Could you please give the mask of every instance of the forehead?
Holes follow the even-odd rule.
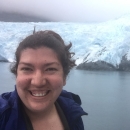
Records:
[[[43,60],[50,61],[58,61],[59,63],[59,59],[57,54],[53,49],[46,47],[40,47],[35,49],[29,48],[27,48],[22,51],[20,57],[20,61],[35,61],[33,62],[40,61],[40,60],[43,61]]]

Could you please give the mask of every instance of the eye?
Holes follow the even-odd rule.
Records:
[[[24,71],[32,71],[32,69],[28,67],[22,67],[21,70]]]
[[[49,72],[53,71],[57,71],[57,69],[55,68],[47,68],[46,71],[51,71]]]

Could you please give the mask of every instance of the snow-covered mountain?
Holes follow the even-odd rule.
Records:
[[[99,61],[103,61],[106,63],[111,64],[115,67],[118,68],[121,62],[123,56],[126,60],[130,61],[130,14],[128,14],[124,16],[117,19],[105,22],[99,23],[74,23],[52,22],[38,22],[40,23],[30,22],[26,23],[0,22],[0,56],[4,57],[10,61],[14,61],[14,53],[17,46],[20,41],[28,35],[29,35],[33,32],[34,26],[36,27],[36,31],[41,30],[53,30],[60,34],[62,36],[66,43],[72,42],[73,46],[72,51],[76,52],[75,58],[77,59],[76,63],[78,64],[83,63],[91,63]]]

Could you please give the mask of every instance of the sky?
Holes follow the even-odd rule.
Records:
[[[55,21],[74,22],[101,22],[106,21],[117,18],[125,14],[126,14],[130,13],[130,1],[128,0],[0,0],[0,11],[13,12],[31,15],[40,17],[47,18],[51,19]]]

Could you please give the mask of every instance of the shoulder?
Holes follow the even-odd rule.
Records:
[[[12,92],[4,93],[0,95],[0,130],[1,130],[2,128],[3,130],[6,125],[8,121],[9,123],[10,116],[12,112],[13,108],[15,108],[15,107],[17,103],[16,104],[17,98],[17,92],[15,91]],[[17,113],[16,112],[16,108],[14,112]],[[12,114],[15,115],[14,113]]]
[[[21,102],[16,90],[14,91],[9,93],[5,93],[1,95],[0,96],[0,130],[4,130],[6,125],[6,130],[17,130],[20,129],[18,130],[22,129],[21,130],[25,129],[25,124],[23,120],[23,116],[21,110]],[[19,123],[20,121],[20,125]]]
[[[73,93],[65,91],[66,90],[63,90],[57,100],[58,103],[66,116],[71,117],[74,119],[74,118],[78,118],[79,116],[86,115],[86,114],[81,106],[81,100],[79,96]]]
[[[62,91],[60,95],[57,100],[57,101],[62,109],[65,113],[70,113],[68,112],[73,113],[77,113],[75,114],[79,116],[80,115],[84,115],[85,114],[86,116],[86,111],[85,113],[82,107],[81,108],[81,103],[82,103],[79,95],[75,94],[71,92],[65,91],[67,90],[62,90]]]
[[[5,126],[7,121],[8,121],[8,120],[10,113],[10,108],[9,110],[10,106],[9,99],[10,99],[11,93],[4,93],[0,95],[0,129],[4,129]]]
[[[67,90],[62,90],[61,94],[59,95],[62,97],[67,98],[71,100],[72,100],[80,105],[82,104],[80,97],[80,96],[71,92],[65,91]]]
[[[9,100],[11,93],[4,93],[0,95],[0,116],[9,106]]]
[[[59,104],[65,115],[71,129],[78,128],[81,130],[83,130],[83,124],[81,116],[86,115],[88,114],[83,110],[83,108],[81,106],[81,100],[79,95],[63,90],[60,95],[57,101]]]
[[[5,111],[10,108],[14,106],[12,105],[16,102],[14,102],[16,99],[16,95],[15,91],[12,92],[4,93],[0,95],[0,115]]]

